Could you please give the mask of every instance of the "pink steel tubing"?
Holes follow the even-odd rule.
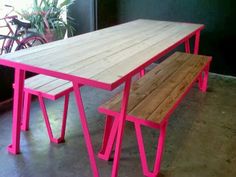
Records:
[[[186,53],[190,53],[190,45],[189,40],[188,38],[185,42],[185,51]]]
[[[50,124],[49,118],[48,116],[46,107],[44,101],[43,97],[39,95],[38,97],[40,105],[43,115],[44,120],[46,125],[47,131],[51,142],[58,143],[56,144],[63,142],[64,142],[64,138],[66,126],[67,113],[68,109],[69,98],[69,94],[65,95],[64,109],[63,116],[61,131],[61,136],[58,138],[54,138]]]
[[[158,141],[158,145],[156,154],[156,158],[153,170],[153,173],[150,173],[150,176],[154,175],[153,176],[153,177],[155,176],[156,177],[160,170],[161,162],[162,157],[164,149],[164,145],[166,133],[167,122],[166,122],[161,126],[160,131],[160,133]]]
[[[193,53],[197,55],[199,51],[200,36],[200,32],[202,31],[198,30],[195,35],[194,51]],[[185,42],[185,52],[187,53],[191,53],[190,47],[190,43],[188,38]]]
[[[11,143],[8,147],[8,151],[13,154],[17,154],[20,153],[20,138],[21,120],[22,113],[23,95],[24,83],[25,75],[25,71],[17,68],[15,70],[14,82],[15,84],[14,95],[13,110],[13,114],[12,133],[12,145]]]
[[[194,54],[198,55],[197,54],[199,53],[199,49],[200,37],[200,33],[201,31],[200,30],[196,32],[195,39],[194,50]],[[203,85],[203,74],[205,75],[205,73],[205,72],[201,73],[198,79],[198,81],[199,89],[204,92],[207,90],[206,89],[207,86],[206,85],[204,89],[202,86]],[[204,75],[204,79],[205,77]],[[208,72],[207,73],[208,75]],[[205,91],[204,90],[205,88]]]
[[[73,84],[75,99],[77,104],[77,108],[80,116],[80,120],[82,125],[82,130],[84,135],[85,141],[86,144],[89,157],[92,170],[93,174],[94,177],[99,177],[99,173],[96,165],[96,161],[95,159],[93,147],[91,141],[91,140],[87,123],[86,116],[85,112],[81,95],[80,88],[81,87],[78,82],[74,81]]]
[[[143,138],[141,130],[141,125],[137,123],[135,123],[135,128],[136,136],[138,144],[139,151],[140,155],[141,163],[143,171],[143,174],[146,176],[147,175],[149,170],[148,169],[147,161],[146,157],[145,153],[146,154],[143,142]]]
[[[156,177],[158,174],[160,170],[161,160],[163,152],[164,146],[165,137],[166,133],[167,122],[165,122],[160,128],[160,134],[158,140],[158,145],[156,153],[156,157],[154,167],[152,173],[150,170],[149,172],[147,161],[145,149],[143,141],[142,131],[141,130],[141,126],[139,123],[135,123],[135,127],[136,137],[137,139],[140,156],[141,162],[142,167],[144,176],[151,177]]]
[[[196,54],[197,55],[199,51],[199,47],[200,37],[200,33],[201,31],[200,30],[196,32],[195,39],[194,50],[194,54]]]
[[[202,92],[206,92],[207,88],[208,79],[209,71],[210,64],[209,64],[204,68],[203,73],[200,74],[199,81],[199,88]]]
[[[107,114],[106,118],[104,130],[102,145],[101,149],[98,155],[99,157],[99,154],[104,154],[105,150],[106,149],[109,137],[109,136],[111,133],[113,122],[113,117],[108,115]]]
[[[61,136],[60,134],[61,140],[59,141],[63,142],[64,140],[66,127],[67,115],[68,111],[69,99],[69,95],[70,97],[69,93],[65,95],[64,106],[63,117],[61,131]]]
[[[104,160],[108,161],[114,144],[115,139],[117,132],[118,125],[119,121],[119,119],[118,117],[113,119],[112,121],[113,117],[108,115],[107,114],[106,120],[106,124],[105,124],[103,140],[102,147],[99,153],[98,152],[98,157]]]
[[[29,129],[29,123],[30,111],[31,99],[32,95],[28,92],[24,92],[24,100],[23,115],[21,125],[21,130],[24,131],[28,131]]]
[[[119,122],[118,126],[116,143],[114,159],[113,164],[112,173],[112,177],[117,177],[118,173],[119,163],[120,156],[122,143],[122,138],[124,133],[124,129],[126,120],[126,112],[128,104],[129,94],[130,92],[131,78],[130,79],[129,77],[125,83],[125,85],[122,100],[121,105],[121,109],[119,117]]]

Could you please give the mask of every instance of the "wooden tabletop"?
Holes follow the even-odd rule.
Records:
[[[130,22],[96,31],[43,45],[0,56],[0,64],[12,67],[17,67],[22,69],[58,77],[64,79],[71,80],[77,78],[81,84],[85,84],[111,89],[115,87],[127,77],[148,65],[150,61],[164,52],[169,50],[185,39],[190,37],[197,31],[202,29],[204,25],[198,24],[182,23],[174,22],[147,20],[137,20]]]

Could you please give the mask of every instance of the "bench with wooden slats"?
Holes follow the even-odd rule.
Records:
[[[25,80],[24,95],[24,103],[23,116],[21,129],[26,132],[29,128],[30,107],[31,101],[31,97],[32,95],[36,95],[38,97],[40,106],[43,114],[43,117],[45,121],[48,134],[51,142],[58,143],[63,142],[65,133],[67,114],[68,109],[69,95],[70,93],[73,89],[72,83],[68,81],[48,76],[42,75],[39,75],[32,77]],[[62,121],[61,133],[59,138],[55,138],[53,135],[45,104],[44,102],[44,98],[50,99],[51,100],[55,100],[63,96],[65,97],[64,108],[63,116]]]
[[[184,96],[196,81],[198,81],[200,90],[205,92],[207,87],[208,72],[211,59],[210,57],[177,52],[168,58],[149,72],[144,76],[133,84],[131,88],[128,105],[126,119],[134,123],[135,125],[136,135],[139,147],[144,176],[155,176],[159,173],[161,157],[162,153],[167,122],[170,115],[175,109]],[[107,102],[99,107],[99,111],[107,115],[105,128],[102,148],[99,154],[99,157],[108,161],[114,141],[118,124],[118,119],[119,115],[122,96],[122,92],[112,98]],[[141,125],[150,127],[160,129],[160,134],[158,142],[158,147],[155,164],[152,172],[148,170],[148,169],[141,130]],[[117,118],[113,121],[111,118]]]

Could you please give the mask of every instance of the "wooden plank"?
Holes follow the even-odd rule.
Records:
[[[168,112],[174,105],[179,98],[186,92],[186,90],[193,80],[206,65],[210,61],[204,56],[196,56],[189,54],[184,54],[178,52],[173,55],[169,58],[164,61],[143,77],[132,85],[128,106],[127,110],[128,114],[139,118],[155,122],[159,124]],[[120,93],[101,106],[103,108],[118,112],[120,111],[120,105],[122,94]]]
[[[70,82],[65,80],[60,79],[56,79],[46,84],[40,86],[34,89],[36,90],[44,93],[48,93],[53,90],[55,90],[55,89],[64,85]]]
[[[114,46],[114,48],[112,48],[116,50],[108,49],[107,50],[105,46],[103,49],[104,51],[108,51],[105,54],[101,53],[100,55],[96,55],[91,57],[88,59],[85,58],[88,57],[94,54],[92,50],[92,52],[86,52],[87,56],[85,55],[77,55],[76,58],[79,57],[81,58],[79,59],[84,59],[84,60],[74,63],[73,60],[65,60],[63,59],[66,57],[62,57],[62,58],[64,61],[63,62],[59,62],[59,64],[55,65],[54,65],[51,63],[48,64],[49,67],[55,69],[53,66],[66,68],[67,69],[62,71],[67,72],[73,70],[73,69],[76,70],[83,68],[81,69],[89,71],[91,70],[88,70],[84,67],[93,64],[95,64],[98,60],[100,56],[101,61],[105,56],[110,55],[113,53],[117,53],[117,50],[122,50],[126,48],[130,45],[129,42],[123,43],[123,40],[121,40],[121,43],[117,43],[118,47]],[[134,39],[136,43],[141,43],[140,39]],[[146,37],[150,37],[148,38],[152,37],[147,35],[148,34],[142,34]],[[69,68],[68,64],[69,64],[72,63]],[[67,64],[67,66],[64,66],[64,64]],[[155,28],[152,30],[156,30]],[[100,46],[100,50],[102,49]],[[138,36],[143,36],[141,35],[140,35]],[[38,63],[40,61],[39,59]],[[59,69],[62,70],[62,68]],[[141,40],[143,40],[142,38]]]
[[[96,80],[100,76],[96,76],[99,74],[105,72],[104,75],[109,74],[113,74],[109,76],[117,78],[117,74],[114,75],[112,71],[116,72],[112,69],[112,67],[116,67],[116,65],[123,61],[125,62],[128,59],[132,60],[132,63],[136,63],[137,59],[132,57],[138,55],[142,52],[145,53],[145,50],[152,46],[152,45],[156,44],[157,41],[154,39],[163,39],[168,38],[168,34],[164,35],[161,34],[163,33],[159,33],[159,34],[139,42],[135,45],[130,45],[130,47],[127,47],[122,50],[118,51],[117,50],[117,49],[109,55],[107,56],[103,56],[98,60],[97,61],[98,56],[95,56],[90,59],[95,59],[92,63],[86,66],[85,66],[81,69],[70,72],[70,74],[74,75],[78,75],[82,77],[88,78],[92,78],[97,77]],[[122,70],[127,67],[126,66],[126,65],[119,67],[118,66],[118,70]],[[166,30],[172,31],[176,30],[173,28],[170,28]],[[148,40],[153,41],[148,43],[147,42]],[[102,76],[100,77],[103,77],[103,73]],[[64,72],[63,68],[62,69]]]
[[[106,30],[99,30],[92,33],[87,33],[83,35],[72,37],[65,40],[61,40],[50,43],[32,48],[29,48],[25,50],[18,51],[16,52],[3,55],[3,57],[23,61],[27,60],[27,58],[26,57],[31,55],[32,54],[38,53],[40,55],[47,53],[47,54],[54,51],[55,52],[61,51],[61,49],[65,50],[74,46],[76,46],[80,48],[85,46],[85,47],[95,43],[96,44],[105,39],[113,38],[117,36],[121,36],[132,31],[133,33],[145,30],[147,31],[148,28],[152,29],[153,27],[157,26],[157,24],[149,23],[144,23],[145,25],[140,25],[139,26],[137,22],[135,26],[131,22],[130,25],[125,25],[124,24],[125,28],[118,28],[120,27],[118,24],[117,28],[112,29],[114,28],[113,27],[109,28]],[[158,26],[161,27],[172,23],[158,22]],[[21,57],[21,60],[16,58]],[[106,33],[102,32],[106,31]]]
[[[112,84],[149,60],[154,56],[160,53],[198,29],[202,28],[202,25],[183,23],[170,22],[147,20],[138,20],[126,24],[94,32],[70,39],[53,43],[23,51],[15,52],[17,53],[0,56],[16,63],[23,63],[27,65],[35,66],[44,70],[48,70],[53,71],[59,74],[63,73],[62,78],[66,74],[80,77],[105,84]],[[102,40],[95,41],[100,38]],[[68,51],[64,51],[65,48]]]
[[[188,58],[188,60],[180,67],[174,72],[170,76],[170,77],[163,82],[151,93],[137,105],[136,106],[131,112],[129,112],[130,115],[134,115],[138,117],[142,117],[144,119],[148,119],[148,118],[162,103],[172,92],[178,84],[182,82],[188,73],[192,71],[195,67],[200,65],[199,61],[193,61],[192,58]]]
[[[57,95],[58,93],[62,93],[61,92],[66,90],[72,87],[73,87],[72,82],[68,82],[64,84],[59,87],[55,88],[54,89],[47,92],[48,94],[53,95]]]
[[[67,88],[66,87],[62,85],[65,85],[69,83],[69,81],[64,80],[53,77],[42,75],[36,75],[38,76],[34,76],[25,80],[25,88],[33,90],[36,90],[41,92],[46,93],[53,95],[60,93],[55,91],[60,90],[63,88]],[[61,87],[61,89],[56,89],[59,87]],[[70,85],[72,86],[71,83]]]
[[[179,57],[180,55],[182,56],[181,53],[177,52],[176,53],[164,61],[153,69],[132,85],[130,94],[129,98],[128,111],[126,112],[130,112],[133,108],[153,91],[157,87],[161,84],[171,75],[186,61],[184,57]],[[122,94],[119,94],[108,102],[101,106],[118,112],[120,111],[120,101],[121,103]]]
[[[22,56],[32,54],[36,52],[40,52],[43,50],[50,50],[50,49],[68,45],[74,42],[83,41],[87,42],[90,38],[91,39],[94,41],[98,39],[95,37],[105,37],[114,33],[131,28],[138,27],[140,27],[139,23],[142,21],[143,24],[145,21],[140,20],[136,20],[131,22],[118,25],[108,28],[103,29],[88,33],[77,36],[72,37],[65,40],[63,40],[52,42],[44,45],[38,46],[33,47],[35,48],[30,48],[25,50],[21,50],[16,52],[3,55],[1,55],[7,58],[11,58],[15,56]],[[145,23],[145,25],[149,25],[146,23]]]
[[[27,88],[36,89],[36,88],[49,83],[53,81],[54,80],[56,80],[56,78],[48,76],[42,75],[36,75],[38,76],[34,76],[25,80],[25,87]]]
[[[186,92],[188,87],[192,82],[194,78],[198,75],[199,71],[201,71],[208,61],[207,59],[206,61],[206,57],[202,57],[203,60],[201,61],[197,61],[197,60],[201,58],[196,59],[196,62],[199,62],[198,65],[195,65],[186,76],[176,87],[171,93],[162,103],[159,107],[155,108],[157,109],[146,119],[159,123],[160,123],[165,116],[168,112],[174,105],[178,99],[180,99],[182,95]]]
[[[143,42],[143,43],[135,45],[132,45],[132,47],[128,48],[125,50],[120,51],[116,51],[115,50],[114,55],[103,57],[105,58],[100,58],[98,57],[100,56],[94,56],[95,61],[94,61],[89,65],[87,66],[87,70],[84,66],[83,69],[83,71],[79,69],[79,71],[71,72],[70,73],[77,75],[78,75],[81,77],[86,77],[90,78],[93,73],[91,71],[95,72],[95,74],[99,71],[106,70],[106,67],[109,67],[117,64],[119,61],[124,60],[125,60],[131,56],[132,52],[137,52],[137,53],[145,48],[147,48],[152,44],[145,44],[145,42]],[[157,33],[159,34],[155,36],[159,36],[165,37],[165,35],[160,34],[162,33]],[[88,76],[86,72],[83,72],[84,70],[88,72],[89,75]],[[133,59],[132,58],[132,62],[134,62],[137,60]],[[171,30],[173,29],[168,29],[165,31]],[[68,70],[64,71],[67,72],[68,72]],[[153,38],[157,39],[155,37]],[[96,59],[97,57],[99,58],[97,59]],[[149,39],[152,40],[154,39]],[[168,38],[167,36],[166,38]],[[88,60],[90,60],[89,58]],[[78,64],[79,66],[79,63]]]
[[[65,52],[55,57],[54,57],[50,60],[45,62],[40,60],[40,58],[37,59],[39,60],[34,60],[35,62],[30,61],[31,64],[34,65],[40,64],[41,67],[49,67],[52,69],[56,69],[64,67],[74,66],[75,64],[79,66],[80,62],[84,62],[84,60],[91,60],[91,59],[96,61],[100,59],[98,57],[106,56],[110,53],[116,53],[124,49],[139,43],[149,37],[155,36],[153,35],[160,30],[160,27],[152,27],[152,30],[147,31],[148,27],[141,32],[132,32],[120,37],[116,35],[116,38],[109,38],[105,40],[100,40],[103,42],[101,43],[97,42],[92,45],[85,45],[79,48],[79,50],[76,50],[76,48],[72,48]],[[52,63],[57,62],[55,61],[60,62],[56,65],[52,65]],[[44,56],[50,55],[48,54],[44,54]],[[161,29],[162,29],[166,26],[162,26]],[[65,60],[65,58],[67,58],[70,60]],[[41,53],[40,55],[37,56],[41,56]]]
[[[59,43],[61,45],[55,45],[56,41],[55,43],[49,43],[54,47],[46,48],[46,49],[41,51],[41,52],[32,50],[35,48],[31,48],[27,49],[30,51],[26,52],[24,49],[25,55],[21,55],[21,57],[20,61],[23,62],[23,61],[27,62],[28,60],[31,61],[32,56],[30,55],[34,54],[34,60],[37,61],[36,58],[42,59],[45,55],[46,56],[50,55],[54,53],[60,53],[62,54],[67,53],[65,54],[69,53],[75,49],[77,49],[76,51],[82,52],[80,51],[84,49],[92,48],[95,46],[102,46],[105,44],[110,42],[111,43],[122,37],[126,38],[132,34],[138,34],[143,31],[147,31],[147,28],[150,27],[152,28],[152,26],[145,26],[145,29],[141,28],[135,31],[136,30],[127,30],[126,36],[123,35],[126,33],[122,32],[117,32],[116,35],[111,36],[113,37],[109,37],[109,35],[98,36],[100,37],[92,40],[82,41],[79,40],[73,41],[68,42],[67,40],[58,41],[62,43]],[[16,55],[13,57],[11,56],[12,59],[16,59],[17,60],[18,55]],[[63,43],[65,41],[67,41],[67,43]],[[67,39],[70,40],[70,39],[71,38]],[[64,51],[63,53],[61,52]],[[60,56],[62,55],[57,55]]]
[[[188,29],[183,28],[183,29],[177,32],[174,32],[172,35],[168,36],[160,41],[159,42],[158,40],[156,44],[150,46],[146,46],[146,48],[131,56],[129,54],[129,56],[118,63],[114,61],[115,64],[113,66],[109,66],[108,68],[96,75],[92,76],[93,79],[96,80],[107,83],[112,83],[116,80],[127,74],[131,71],[132,71],[136,68],[150,59],[154,56],[167,48],[183,38],[184,38]],[[82,75],[82,72],[77,75],[81,75],[83,77],[92,77],[90,76],[86,76]],[[96,68],[92,69],[97,71],[97,68],[95,69]],[[78,73],[71,73],[76,75]],[[100,65],[96,66],[99,67]]]

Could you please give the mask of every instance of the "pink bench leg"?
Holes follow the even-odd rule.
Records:
[[[110,159],[110,156],[114,143],[117,132],[118,124],[118,118],[114,118],[116,119],[114,121],[113,118],[114,117],[108,116],[107,115],[106,120],[104,132],[102,147],[99,153],[98,152],[98,157],[106,161]]]
[[[24,70],[16,69],[15,70],[15,77],[14,81],[15,85],[14,93],[13,112],[12,133],[12,145],[11,143],[8,147],[8,151],[13,154],[17,154],[20,153],[20,135],[22,110],[23,98],[23,92],[24,86],[25,72]]]
[[[58,141],[63,142],[64,140],[66,127],[67,115],[68,111],[69,99],[69,94],[66,94],[65,96],[63,113],[63,117],[61,131],[60,140]]]
[[[137,140],[139,149],[141,162],[144,176],[151,177],[156,177],[158,174],[160,170],[161,160],[163,152],[165,137],[166,133],[166,129],[167,123],[164,123],[160,128],[160,133],[158,141],[158,145],[156,153],[156,157],[153,170],[151,171],[149,171],[147,162],[145,149],[143,141],[143,138],[141,130],[141,125],[137,123],[135,123],[135,127],[136,135]]]
[[[198,81],[199,88],[202,92],[206,92],[207,88],[208,79],[209,71],[209,65],[208,65],[204,68],[203,73],[200,74],[199,79],[199,83]]]
[[[43,115],[44,120],[46,124],[47,131],[51,142],[58,143],[56,144],[63,142],[64,142],[64,138],[66,126],[67,113],[68,109],[69,98],[69,94],[65,95],[65,97],[64,108],[62,124],[61,135],[59,138],[54,138],[50,124],[49,118],[47,112],[43,97],[42,96],[38,96],[40,105]]]
[[[30,113],[31,97],[32,97],[30,93],[26,91],[24,93],[24,103],[23,112],[23,116],[21,126],[21,130],[24,131],[28,131],[29,129],[29,121]]]
[[[86,116],[85,112],[81,95],[80,88],[79,84],[77,82],[73,82],[73,86],[76,103],[77,103],[77,107],[79,115],[82,126],[82,130],[84,135],[85,142],[87,147],[87,149],[89,156],[91,166],[93,174],[94,177],[99,177],[99,173],[97,167],[92,144],[89,132],[88,125],[86,118]]]

